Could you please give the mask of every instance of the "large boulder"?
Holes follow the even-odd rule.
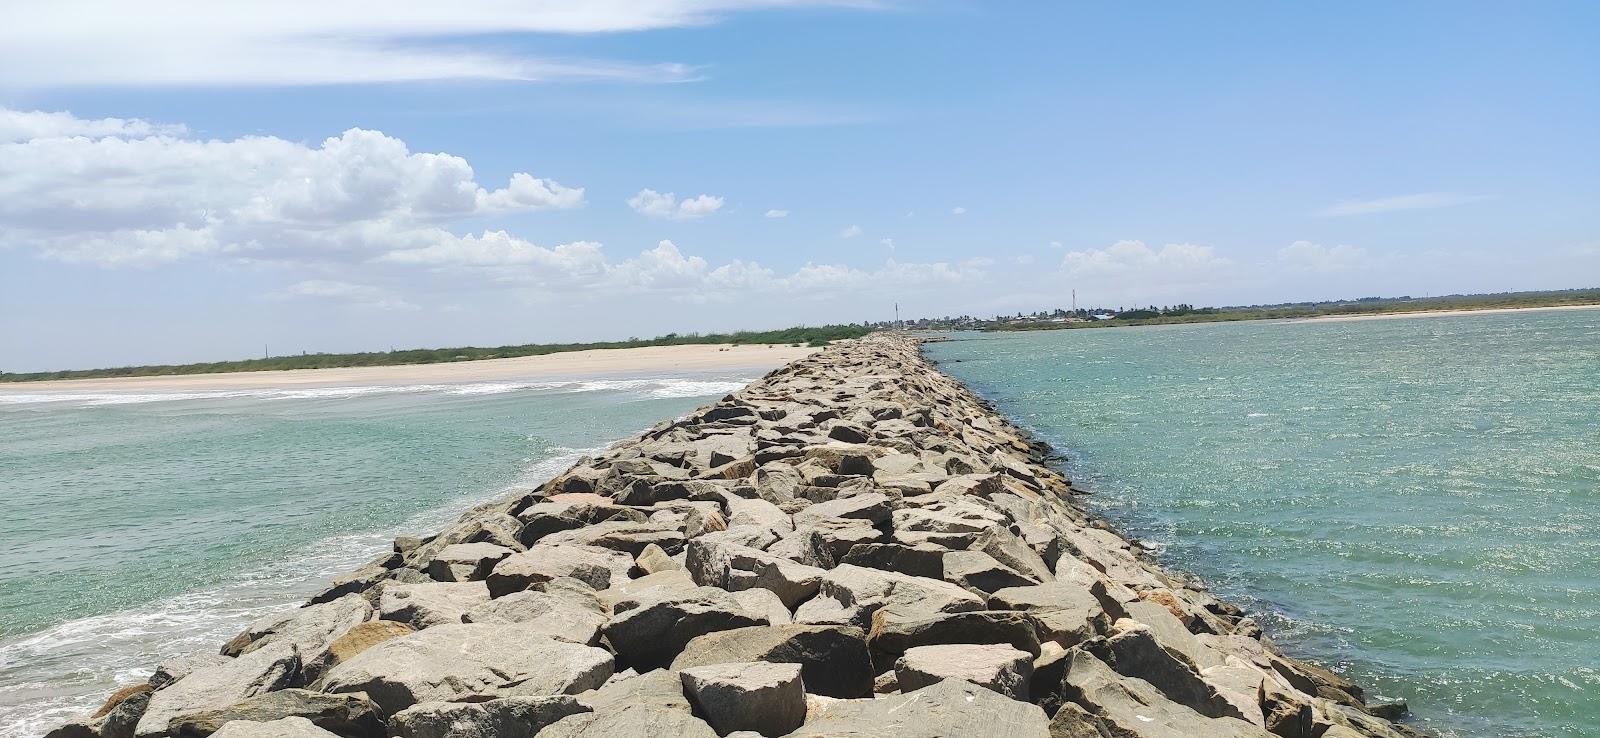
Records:
[[[1155,687],[1170,699],[1209,717],[1232,717],[1248,720],[1247,713],[1229,701],[1214,685],[1202,678],[1197,667],[1181,653],[1163,648],[1158,644],[1149,628],[1141,626],[1128,629],[1108,638],[1089,640],[1081,645],[1122,675],[1141,679]]]
[[[800,726],[806,717],[806,694],[802,684],[800,664],[745,662],[692,667],[680,672],[685,692],[710,725],[721,735],[740,730],[753,731],[765,736],[781,736]]]
[[[557,640],[526,623],[440,625],[408,636],[386,641],[331,669],[322,686],[329,693],[366,692],[387,716],[421,702],[492,698],[505,696],[573,694],[600,686],[610,675],[614,666],[611,655],[602,649]]]
[[[337,734],[332,733],[317,726],[307,719],[298,717],[288,717],[277,720],[265,722],[247,721],[235,721],[227,724],[213,735],[219,738],[338,738]]]
[[[1024,611],[1033,616],[1045,629],[1043,636],[1068,647],[1094,636],[1109,626],[1109,620],[1099,600],[1089,588],[1072,581],[1054,581],[1041,584],[1001,589],[994,592],[987,601],[991,609]]]
[[[300,689],[285,689],[249,698],[224,709],[185,713],[173,719],[168,725],[173,738],[204,738],[217,732],[226,724],[235,721],[269,722],[291,717],[305,718],[318,728],[351,738],[383,738],[386,734],[383,721],[378,716],[375,705],[363,694],[328,694]]]
[[[874,616],[873,626],[868,635],[868,643],[875,663],[881,669],[893,665],[898,657],[910,648],[931,645],[962,644],[1006,644],[1034,656],[1040,655],[1041,650],[1036,622],[1026,613],[1011,611],[977,611],[942,614],[920,617],[881,611]]]
[[[707,633],[735,628],[770,624],[767,616],[749,611],[729,593],[717,588],[701,586],[692,589],[654,588],[618,602],[614,607],[614,615],[605,627],[604,634],[619,656],[630,666],[641,669],[659,668],[668,665],[692,639]]]
[[[1120,675],[1093,655],[1081,649],[1074,649],[1070,652],[1062,688],[1065,698],[1083,707],[1116,734],[1138,736],[1142,738],[1269,738],[1264,730],[1246,721],[1234,718],[1209,718],[1166,697],[1162,692],[1143,680]]]
[[[786,608],[793,608],[816,594],[825,571],[793,562],[756,549],[704,538],[689,542],[685,566],[697,584],[735,591],[757,588],[770,590],[778,596]]]
[[[895,663],[896,680],[900,691],[911,691],[949,679],[959,679],[988,688],[1013,699],[1029,700],[1029,682],[1032,676],[1033,656],[1006,645],[949,644],[909,648]]]
[[[487,543],[454,543],[441,549],[427,565],[427,572],[434,580],[445,582],[458,582],[482,580],[498,562],[514,553],[513,548]]]
[[[800,606],[795,613],[795,622],[851,625],[865,629],[870,627],[873,614],[880,610],[912,615],[923,615],[980,610],[983,606],[983,599],[949,582],[843,564],[827,572],[821,581],[818,595]]]
[[[486,580],[490,595],[496,597],[527,589],[534,584],[561,577],[571,577],[584,582],[596,590],[605,589],[628,579],[635,558],[627,552],[592,546],[540,543],[498,562]]]
[[[464,614],[472,608],[489,601],[489,590],[483,582],[437,582],[422,584],[383,584],[378,607],[380,619],[404,623],[416,630],[444,624],[460,624]]]
[[[570,696],[517,696],[472,703],[450,702],[427,702],[411,706],[390,718],[390,730],[402,738],[506,738],[537,735],[545,727],[569,716],[589,712],[589,708]]]
[[[838,698],[863,697],[871,693],[874,674],[863,631],[852,626],[790,624],[739,628],[702,635],[689,642],[671,665],[676,670],[714,664],[758,661],[799,664],[807,692]]]
[[[139,719],[135,732],[136,736],[160,736],[168,734],[170,722],[181,714],[206,710],[223,709],[245,699],[292,686],[299,680],[301,663],[297,649],[291,644],[272,644],[217,665],[199,668],[152,694],[149,705]]]
[[[594,646],[598,641],[601,628],[608,617],[599,602],[592,594],[584,594],[587,600],[536,590],[524,590],[478,604],[462,615],[462,622],[493,624],[519,623],[528,625],[536,631],[564,641]]]
[[[841,738],[845,737],[902,738],[953,738],[959,736],[982,736],[986,738],[1050,738],[1049,719],[1038,706],[1008,698],[984,687],[953,679],[898,695],[884,695],[877,698],[832,701],[817,705],[801,728],[789,734],[790,738]]]

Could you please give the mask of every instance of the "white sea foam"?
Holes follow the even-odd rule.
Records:
[[[481,496],[468,497],[414,517],[391,529],[334,536],[307,546],[300,555],[245,571],[228,583],[215,588],[175,596],[137,608],[73,620],[0,644],[0,738],[36,738],[59,724],[94,709],[112,690],[145,680],[154,666],[166,660],[212,651],[257,618],[292,609],[332,578],[387,550],[394,535],[436,531],[476,505],[545,481],[586,455],[603,449],[549,449],[553,456],[530,465],[514,483]]]
[[[372,395],[433,393],[460,396],[475,396],[522,392],[570,393],[575,392],[612,392],[635,393],[650,398],[676,398],[729,393],[740,389],[750,379],[735,377],[700,378],[678,377],[631,379],[497,382],[450,384],[433,384],[220,390],[189,392],[63,392],[50,393],[22,391],[0,392],[0,406],[64,405],[74,407],[96,407],[184,401],[235,400],[298,400],[345,399]]]

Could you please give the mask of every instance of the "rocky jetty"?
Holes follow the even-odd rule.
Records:
[[[775,371],[737,393],[586,460],[534,491],[475,510],[439,536],[397,539],[392,552],[339,579],[296,612],[254,624],[213,655],[162,666],[147,685],[121,690],[95,715],[57,729],[51,737],[466,737],[690,736],[1176,738],[1277,735],[1286,738],[1410,737],[1418,732],[1390,721],[1395,705],[1366,705],[1361,689],[1333,673],[1282,655],[1247,616],[1194,582],[1165,573],[1136,547],[1081,510],[1070,482],[1044,464],[1049,450],[1006,422],[985,403],[923,359],[913,338],[880,334],[833,347]]]

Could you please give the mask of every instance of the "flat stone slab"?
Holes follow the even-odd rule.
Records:
[[[719,735],[742,730],[757,732],[765,736],[781,736],[800,726],[806,716],[806,694],[802,685],[800,664],[744,662],[693,667],[680,671],[685,692]]]

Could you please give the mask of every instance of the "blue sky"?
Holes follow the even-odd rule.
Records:
[[[886,318],[897,300],[907,315],[988,314],[1064,306],[1075,288],[1081,305],[1208,304],[1600,286],[1600,54],[1600,9],[1589,3],[1142,4],[750,1],[193,3],[65,1],[0,11],[0,370],[21,370],[229,358],[278,352],[589,339]]]

